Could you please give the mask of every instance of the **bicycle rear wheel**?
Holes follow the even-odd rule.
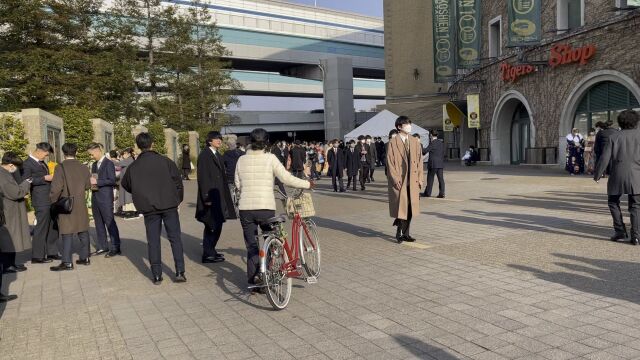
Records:
[[[315,223],[309,219],[304,219],[300,228],[300,253],[301,261],[306,273],[310,277],[318,277],[320,273],[320,266],[321,254],[318,235]]]
[[[290,299],[292,288],[292,279],[287,276],[287,272],[281,267],[289,261],[288,256],[281,240],[274,237],[267,239],[266,247],[267,251],[265,255],[266,266],[265,281],[267,288],[266,294],[270,303],[275,310],[281,310],[286,308]]]

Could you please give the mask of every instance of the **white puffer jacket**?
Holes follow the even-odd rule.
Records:
[[[239,210],[276,210],[276,206],[274,194],[274,176],[278,177],[285,185],[296,188],[309,189],[311,184],[308,181],[300,179],[290,174],[273,153],[266,153],[261,150],[247,150],[246,155],[240,157],[237,163],[235,175],[235,186],[240,191]]]

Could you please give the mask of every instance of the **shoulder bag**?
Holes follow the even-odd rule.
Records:
[[[67,177],[62,164],[60,164],[60,168],[64,177],[64,184],[66,191],[66,195],[59,198],[56,202],[52,204],[52,211],[57,214],[69,214],[73,211],[74,198],[70,196],[70,190],[68,184]]]

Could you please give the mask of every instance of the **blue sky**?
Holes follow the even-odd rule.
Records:
[[[383,18],[383,0],[316,0],[317,6],[327,8],[357,13],[365,15]],[[314,5],[314,0],[285,0],[290,2],[310,5]]]

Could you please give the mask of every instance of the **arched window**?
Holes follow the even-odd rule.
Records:
[[[590,88],[583,96],[577,107],[574,119],[574,127],[580,129],[581,133],[585,134],[599,121],[604,121],[612,120],[615,124],[618,114],[622,111],[628,109],[636,109],[640,108],[640,103],[630,91],[623,85],[616,82],[606,81],[597,84]]]

